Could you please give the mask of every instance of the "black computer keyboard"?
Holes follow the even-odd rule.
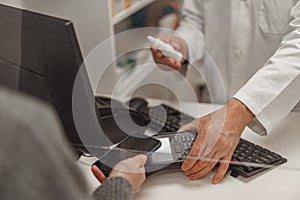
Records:
[[[276,153],[269,150],[258,145],[256,145],[244,139],[240,139],[240,141],[232,157],[230,168],[232,170],[231,175],[235,177],[240,175],[246,178],[248,178],[261,172],[268,169],[280,164],[287,162],[287,159],[284,158]],[[172,144],[175,150],[176,154],[176,159],[181,160],[185,160],[193,144],[196,134],[197,133],[188,132],[186,133],[179,133],[176,135],[174,135],[174,141]]]
[[[235,177],[240,175],[246,178],[250,177],[275,166],[287,162],[287,160],[278,154],[260,146],[252,143],[244,139],[240,139],[240,141],[232,157],[232,161],[233,161],[230,165],[230,169],[232,170],[231,175]],[[156,106],[151,108],[151,128],[157,131],[159,128],[164,127],[158,132],[161,133],[166,134],[166,132],[173,132],[178,130],[181,126],[194,120],[194,118],[171,107],[163,104],[160,106]],[[190,135],[179,134],[177,138],[177,145],[175,148],[178,155],[178,159],[184,159],[190,150],[193,144],[194,138]],[[143,114],[149,114],[149,109],[145,110]],[[163,113],[161,106],[166,109]]]
[[[260,146],[252,143],[244,139],[240,139],[240,141],[232,157],[232,159],[233,163],[229,166],[232,171],[231,175],[235,177],[239,176],[240,175],[247,178],[257,174],[263,171],[274,167],[275,166],[282,164],[287,162],[287,159],[278,154]]]
[[[177,110],[171,107],[164,104],[159,105],[151,107],[146,108],[148,109],[141,110],[139,111],[151,118],[151,129],[160,133],[171,132],[178,131],[181,126],[188,123],[193,121],[194,119],[192,116],[188,115]]]

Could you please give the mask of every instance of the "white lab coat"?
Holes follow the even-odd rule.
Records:
[[[206,55],[203,50],[196,45],[195,41],[204,45],[205,49],[217,65],[224,81],[227,100],[233,97],[238,99],[244,103],[253,113],[256,117],[248,126],[261,135],[265,135],[271,131],[274,126],[290,112],[300,99],[300,0],[185,0],[183,5],[181,22],[178,31],[188,44],[189,52],[189,62],[193,62],[200,59],[205,59]],[[218,98],[217,93],[220,88],[212,76],[206,77],[207,83],[213,86],[212,98]],[[209,72],[210,70],[209,65],[204,71]]]

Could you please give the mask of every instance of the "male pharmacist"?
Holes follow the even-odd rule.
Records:
[[[183,4],[181,21],[178,30],[179,34],[172,38],[161,38],[166,42],[171,44],[175,49],[179,50],[190,63],[207,59],[203,49],[199,48],[199,43],[203,46],[216,64],[224,82],[225,92],[228,99],[224,102],[220,98],[218,103],[227,103],[223,108],[199,119],[184,127],[189,129],[198,128],[198,135],[189,156],[199,156],[204,159],[195,160],[187,159],[182,166],[182,171],[193,180],[200,179],[213,169],[219,159],[220,165],[212,180],[213,185],[219,183],[223,178],[229,166],[229,162],[236,147],[243,131],[247,125],[260,135],[267,135],[277,123],[281,120],[290,112],[300,99],[300,0],[186,0]],[[165,56],[158,50],[153,48],[152,50],[155,61],[177,70],[181,69],[184,58],[179,62]],[[217,87],[216,81],[207,77],[207,83],[212,87],[211,98],[218,101],[218,92],[221,88]],[[207,66],[206,71],[212,70]]]

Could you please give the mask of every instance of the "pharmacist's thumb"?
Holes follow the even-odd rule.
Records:
[[[181,50],[181,46],[179,42],[177,41],[172,40],[170,44],[172,45],[174,49],[180,51]]]

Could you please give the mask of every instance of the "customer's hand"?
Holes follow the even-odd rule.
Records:
[[[176,61],[172,58],[165,57],[160,50],[156,49],[152,47],[151,49],[153,56],[154,61],[159,64],[159,67],[165,70],[171,70],[169,69],[178,70],[181,68],[182,64],[185,60],[187,58],[188,50],[186,42],[181,38],[179,37],[168,38],[166,37],[159,37],[159,39],[171,45],[176,50],[181,52],[183,56],[183,58],[182,60],[178,62]]]
[[[145,180],[146,179],[144,166],[148,158],[144,155],[137,155],[137,156],[124,160],[120,162],[114,167],[109,176],[110,177],[122,177],[128,180],[132,187],[134,193],[138,192],[139,191],[142,184]],[[95,177],[102,183],[106,180],[105,176],[98,167],[94,166],[92,166],[92,171]]]
[[[208,115],[200,118],[181,128],[181,130],[198,130],[198,134],[189,155],[188,159],[185,160],[182,166],[185,175],[189,177],[192,180],[197,180],[203,177],[214,168],[218,161],[220,161],[220,165],[216,173],[213,178],[212,183],[215,184],[219,183],[224,177],[229,167],[232,155],[239,142],[242,133],[247,124],[255,117],[245,105],[236,99],[232,99],[223,108]]]
[[[100,169],[95,165],[93,165],[91,169],[93,174],[95,177],[101,184],[105,182],[107,178],[106,177]]]

